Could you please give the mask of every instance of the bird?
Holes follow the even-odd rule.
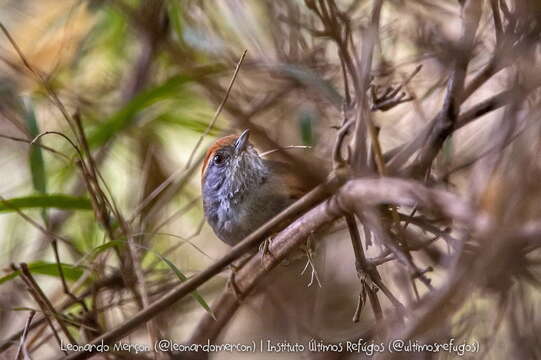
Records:
[[[351,323],[352,310],[356,305],[358,280],[348,236],[344,236],[344,228],[340,231],[320,229],[310,237],[319,239],[313,247],[308,244],[298,249],[296,254],[289,254],[287,259],[266,276],[264,281],[247,297],[234,291],[243,305],[236,312],[235,317],[222,332],[218,341],[224,343],[239,343],[245,341],[248,332],[251,340],[261,342],[286,340],[306,344],[312,339],[325,339],[333,342],[352,337],[359,332],[359,325]],[[301,177],[291,163],[269,159],[259,153],[250,141],[250,130],[245,130],[239,135],[230,135],[218,139],[209,148],[203,161],[201,172],[201,186],[204,212],[206,220],[218,238],[230,246],[234,246],[255,230],[305,194],[314,186],[308,180]],[[235,354],[235,359],[253,359],[253,354]],[[304,276],[309,253],[312,272]],[[229,282],[234,285],[235,267],[232,267]],[[311,286],[314,274],[319,285]],[[294,358],[298,358],[299,354],[289,354]],[[272,242],[271,236],[264,241]],[[323,167],[323,162],[319,161],[318,166]],[[353,261],[343,261],[349,257]]]
[[[201,174],[201,182],[203,205],[206,220],[209,224],[218,238],[232,247],[295,201],[308,191],[306,184],[291,170],[291,165],[283,162],[263,158],[250,141],[250,132],[247,128],[239,135],[228,135],[217,140],[209,147],[203,162]]]

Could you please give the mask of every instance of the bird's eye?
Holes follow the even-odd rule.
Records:
[[[218,165],[220,165],[224,163],[226,157],[224,155],[220,154],[216,154],[213,158],[213,162]]]

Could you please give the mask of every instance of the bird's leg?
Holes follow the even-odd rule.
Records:
[[[230,269],[230,273],[228,281],[228,286],[230,286],[236,297],[239,302],[241,302],[243,298],[243,295],[236,283],[235,278],[236,272],[242,268],[248,261],[250,258],[250,256],[246,256],[242,258],[236,263],[232,263],[229,265]]]
[[[269,247],[272,241],[272,237],[270,236],[269,236],[261,243],[259,247],[259,251],[261,251],[263,256],[268,255],[270,255]]]
[[[235,280],[236,270],[231,265],[231,270],[228,282],[228,286],[230,286],[236,298],[239,303],[242,302],[243,298],[243,294],[242,293],[238,287]]]

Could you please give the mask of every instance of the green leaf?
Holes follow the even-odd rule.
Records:
[[[16,307],[12,308],[3,311],[26,311],[41,312],[41,310],[27,307]]]
[[[178,38],[181,42],[183,41],[182,20],[181,9],[178,0],[170,0],[167,2],[168,6],[169,18],[172,22],[173,28]]]
[[[175,126],[179,126],[185,129],[191,130],[197,133],[201,133],[205,132],[208,126],[208,119],[205,119],[205,121],[189,117],[185,115],[174,112],[167,111],[155,118],[155,121],[167,125]],[[218,126],[214,126],[209,132],[209,136],[218,136],[221,130]]]
[[[58,269],[58,264],[54,262],[35,261],[36,262],[28,264],[28,268],[32,274],[48,275],[49,276],[60,277]],[[63,274],[65,279],[71,281],[76,281],[83,275],[84,269],[80,267],[68,264],[61,263]],[[0,284],[4,283],[15,278],[20,275],[20,269],[0,278]]]
[[[91,251],[90,256],[94,259],[98,254],[103,252],[108,249],[114,247],[119,247],[124,245],[124,241],[120,240],[112,240],[96,247]]]
[[[301,113],[299,114],[298,123],[301,138],[303,145],[307,146],[311,146],[315,145],[314,130],[314,124],[317,120],[317,115],[313,111],[305,110],[301,110]]]
[[[169,260],[163,256],[158,253],[138,244],[133,244],[136,246],[144,249],[158,257],[162,261],[173,271],[181,282],[187,281],[187,277]],[[101,245],[97,247],[92,250],[91,255],[93,257],[102,252],[112,247],[124,245],[125,242],[121,240],[113,240]],[[191,296],[216,320],[215,316],[207,302],[204,299],[197,291],[192,291]]]
[[[343,98],[333,85],[328,81],[319,76],[317,73],[307,68],[294,65],[283,65],[280,70],[285,74],[297,80],[305,86],[316,90],[330,101],[336,108],[340,109],[343,103]]]
[[[33,186],[36,191],[40,193],[46,193],[46,185],[45,166],[43,158],[42,150],[40,146],[35,145],[30,147],[30,164]],[[39,135],[39,128],[31,100],[30,98],[23,98],[24,118],[30,134],[33,138]]]
[[[61,194],[42,194],[38,195],[34,195],[23,197],[8,199],[4,201],[0,202],[0,212],[13,212],[17,209],[40,208],[51,208],[77,210],[88,210],[92,209],[91,201],[87,198],[70,196]]]
[[[121,131],[133,124],[136,114],[142,110],[170,96],[174,96],[184,84],[192,80],[194,77],[187,75],[179,75],[171,78],[162,84],[153,88],[142,92],[136,96],[127,104],[110,118],[97,128],[89,137],[89,142],[91,147],[96,147],[104,143]]]
[[[181,282],[186,281],[187,277],[170,261],[161,255],[153,251],[148,250],[158,257],[171,269],[172,269]],[[209,306],[203,298],[197,291],[193,291],[191,294],[194,299],[210,314],[212,318],[216,320],[216,318]]]

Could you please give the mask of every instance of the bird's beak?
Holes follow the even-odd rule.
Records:
[[[235,154],[239,154],[247,148],[249,141],[249,129],[245,129],[236,141],[235,144]]]

